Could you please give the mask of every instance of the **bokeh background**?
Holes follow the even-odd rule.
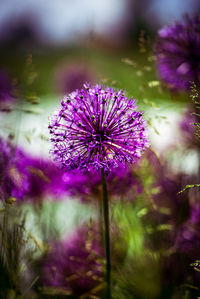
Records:
[[[121,203],[113,208],[113,217],[123,233],[122,244],[129,244],[126,249],[122,246],[116,256],[126,252],[135,266],[127,259],[125,270],[120,273],[119,291],[115,289],[115,298],[183,298],[178,295],[173,297],[173,287],[179,285],[180,273],[172,275],[171,292],[165,294],[165,278],[180,257],[171,255],[168,237],[168,233],[173,225],[178,223],[175,213],[186,211],[188,203],[184,196],[182,210],[177,193],[186,185],[181,175],[190,176],[190,183],[200,183],[193,180],[193,175],[199,174],[199,153],[192,147],[187,149],[183,144],[188,131],[187,127],[184,134],[185,117],[191,100],[188,94],[169,91],[158,77],[154,54],[154,44],[159,28],[181,19],[184,14],[200,14],[200,0],[55,0],[7,0],[0,2],[0,120],[0,135],[21,148],[34,159],[49,160],[49,145],[48,118],[59,105],[63,95],[81,87],[84,82],[101,83],[125,90],[129,96],[134,97],[148,122],[151,150],[156,155],[150,158],[148,163],[145,159],[141,168],[137,173],[136,178],[140,175],[144,182],[142,188],[146,190],[139,201],[129,203],[122,209]],[[51,192],[50,201],[46,200],[36,208],[24,202],[19,208],[28,215],[26,228],[40,251],[48,238],[57,237],[70,234],[72,230],[86,220],[98,218],[97,205],[83,205],[79,194],[72,199],[64,195],[64,201],[57,201],[57,193]],[[166,205],[160,214],[151,196],[156,200],[161,199]],[[199,256],[195,255],[183,257],[186,267]],[[69,190],[75,181],[77,190],[83,182],[73,177],[72,182],[68,184]],[[4,101],[4,97],[11,92],[12,96],[8,102]],[[173,211],[172,220],[168,221],[169,209]],[[187,220],[186,231],[194,225]],[[176,269],[182,270],[181,262],[176,264]],[[151,243],[146,237],[146,232],[150,234]],[[155,180],[159,181],[159,186],[154,187]],[[166,271],[161,278],[162,266]],[[170,173],[170,180],[164,177]],[[65,176],[65,184],[70,179]],[[195,196],[195,191],[192,195],[192,203]],[[141,220],[148,213],[147,219]],[[134,291],[135,297],[129,295]],[[166,163],[163,167],[162,158]],[[183,223],[186,218],[184,212]],[[157,244],[162,245],[157,249]]]

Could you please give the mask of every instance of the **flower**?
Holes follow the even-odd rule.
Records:
[[[0,111],[7,112],[13,111],[12,110],[11,104],[14,104],[16,100],[17,92],[16,86],[14,86],[14,85],[11,78],[10,78],[8,73],[6,71],[2,70],[0,70]]]
[[[55,197],[61,198],[62,196],[67,194],[66,183],[63,179],[62,180],[64,172],[57,168],[53,162],[47,160],[43,160],[36,158],[31,157],[27,154],[19,147],[7,141],[0,138],[0,198],[5,201],[9,200],[9,198],[13,198],[17,199],[17,202],[29,201],[34,202],[39,201],[43,198],[48,195],[52,195]]]
[[[198,131],[197,128],[195,124],[200,122],[199,121],[198,116],[193,113],[191,108],[188,107],[184,112],[182,118],[181,118],[179,123],[180,137],[183,144],[187,149],[199,149],[200,141],[198,137],[194,135],[199,132]]]
[[[94,72],[88,65],[84,64],[80,61],[74,61],[76,62],[72,62],[69,64],[63,64],[57,68],[55,76],[55,85],[56,89],[59,93],[64,94],[69,93],[77,89],[81,89],[85,81],[86,82],[94,82],[96,77]]]
[[[158,71],[160,78],[165,81],[168,87],[173,90],[190,90],[191,82],[195,82],[198,86],[200,83],[200,17],[198,16],[190,17],[186,15],[182,22],[177,22],[173,24],[163,28],[159,30],[158,34],[158,38],[155,47],[155,55],[156,53]]]
[[[11,80],[8,75],[5,71],[1,70],[0,73],[0,102],[9,102],[13,100],[13,97],[14,87],[11,81]]]
[[[81,201],[86,202],[90,200],[99,199],[101,198],[101,192],[102,186],[101,175],[96,172],[89,172],[81,173],[76,170],[63,173],[62,179],[62,183],[65,184],[65,188],[68,195],[73,197],[74,196],[78,197]],[[130,167],[118,167],[108,174],[107,178],[108,186],[108,190],[110,197],[116,199],[120,199],[124,198],[130,201],[134,200],[134,196],[133,192],[128,192],[134,189],[138,195],[142,190],[142,185],[141,181],[137,175],[136,176],[135,170]],[[129,194],[131,196],[126,196]]]
[[[146,126],[146,122],[142,117],[142,113],[137,111],[134,98],[127,98],[121,90],[117,91],[112,88],[106,87],[99,85],[92,86],[86,83],[83,89],[75,91],[64,97],[61,103],[61,107],[55,112],[51,118],[49,126],[53,146],[51,153],[60,166],[66,170],[78,169],[83,170],[98,170],[101,168],[108,172],[111,168],[117,167],[121,165],[125,166],[126,162],[133,163],[140,157],[143,151],[148,145]]]
[[[0,183],[0,195],[2,200],[7,200],[11,197],[14,197],[20,200],[28,190],[29,186],[27,178],[29,177],[27,171],[24,167],[24,162],[25,156],[21,149],[4,140],[0,137],[0,178],[1,176]]]
[[[100,234],[99,234],[96,226],[92,224],[92,226],[82,225],[82,227],[77,229],[71,236],[63,240],[51,242],[50,249],[46,256],[38,261],[38,265],[40,270],[40,279],[39,284],[46,287],[56,287],[69,292],[69,293],[77,298],[81,295],[90,291],[94,288],[102,283],[103,279],[102,264],[103,266],[103,252],[100,243]]]
[[[199,228],[200,220],[200,204],[198,203],[197,203],[190,206],[190,216],[188,220],[181,226],[177,233],[175,243],[176,248],[182,252],[183,252],[194,257],[199,257],[200,236]]]

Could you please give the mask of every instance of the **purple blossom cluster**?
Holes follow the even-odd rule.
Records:
[[[1,199],[6,200],[10,197],[15,197],[21,199],[28,190],[29,186],[27,178],[28,178],[28,174],[27,169],[23,166],[26,159],[25,156],[21,150],[10,143],[5,141],[1,137],[0,139],[0,185]]]
[[[199,87],[200,81],[200,16],[185,16],[182,21],[173,24],[165,27],[159,30],[158,35],[157,41],[155,47],[155,51],[157,62],[157,67],[160,78],[165,82],[170,89],[175,90],[190,90],[191,82],[195,82]]]
[[[23,150],[9,142],[0,138],[0,193],[1,199],[5,201],[12,197],[16,198],[18,202],[27,201],[31,201],[36,202],[41,200],[44,196],[52,194],[57,197],[61,197],[66,191],[64,181],[61,185],[63,172],[62,172],[50,161],[46,161],[41,159],[33,158],[26,154]]]
[[[98,200],[101,196],[102,183],[101,179],[101,175],[97,172],[92,172],[80,173],[76,170],[72,171],[64,172],[62,177],[62,181],[65,185],[66,192],[70,196],[79,198],[80,200],[84,202]],[[107,177],[108,186],[108,190],[111,199],[115,197],[120,198],[125,198],[131,201],[135,200],[135,193],[138,194],[142,192],[143,188],[141,180],[138,177],[134,169],[127,166],[126,168],[122,167],[115,168],[112,172],[109,173]],[[130,196],[126,196],[130,190]],[[131,193],[131,189],[132,190],[136,191]]]
[[[76,298],[89,292],[103,282],[103,272],[102,268],[103,264],[103,252],[101,246],[100,237],[96,225],[92,224],[92,226],[83,225],[82,227],[78,229],[69,237],[61,241],[51,242],[49,251],[46,256],[39,261],[40,275],[39,285],[47,287],[56,287],[66,291]]]
[[[78,169],[83,170],[98,170],[102,167],[107,172],[112,168],[123,166],[127,163],[133,163],[137,160],[148,145],[146,123],[142,116],[142,113],[137,111],[134,99],[126,97],[121,90],[117,91],[112,88],[106,87],[99,85],[92,86],[85,84],[83,89],[77,90],[66,96],[61,102],[61,107],[55,112],[51,118],[49,126],[53,147],[51,153],[58,164],[66,170]]]

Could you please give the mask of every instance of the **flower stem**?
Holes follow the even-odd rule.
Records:
[[[111,286],[110,288],[111,282],[110,276],[111,272],[110,251],[110,243],[109,224],[109,211],[108,196],[106,180],[106,179],[103,167],[101,170],[102,183],[103,189],[103,205],[104,219],[105,237],[106,258],[106,280],[107,284],[106,293],[106,298],[109,299],[111,298]]]

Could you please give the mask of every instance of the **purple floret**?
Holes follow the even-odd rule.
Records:
[[[86,83],[83,89],[72,92],[61,101],[61,106],[52,116],[49,126],[53,146],[51,153],[58,164],[66,170],[78,169],[83,170],[98,170],[102,168],[107,172],[112,168],[123,166],[127,163],[134,163],[137,159],[141,157],[143,151],[148,146],[148,142],[146,128],[146,123],[142,116],[141,112],[137,111],[137,107],[134,99],[126,97],[121,90],[117,91],[112,88],[106,87],[99,85],[92,86]]]
[[[177,22],[173,24],[163,28],[159,30],[158,34],[158,38],[155,47],[155,53],[156,55],[158,72],[160,77],[167,85],[167,87],[173,90],[190,90],[191,82],[195,82],[199,87],[200,81],[200,17],[198,16],[188,17],[190,16],[185,16],[181,22]]]

